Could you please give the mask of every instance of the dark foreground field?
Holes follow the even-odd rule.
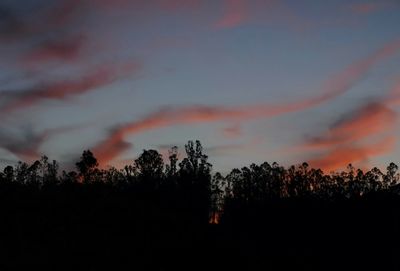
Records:
[[[233,170],[229,175],[211,174],[211,167],[199,144],[196,149],[188,143],[187,150],[188,157],[178,164],[172,151],[170,163],[165,166],[156,151],[145,151],[133,164],[120,171],[114,169],[100,170],[91,152],[85,152],[77,165],[78,172],[57,173],[57,163],[49,163],[46,158],[31,165],[21,163],[15,167],[7,167],[0,176],[0,270],[43,268],[54,270],[97,270],[106,268],[110,270],[295,270],[400,270],[399,228],[400,212],[397,166],[392,163],[384,174],[377,169],[366,172],[350,168],[345,172],[326,175],[319,170],[310,169],[304,164],[286,169],[276,164],[262,164]]]
[[[237,268],[244,270],[287,270],[333,270],[351,267],[357,270],[372,268],[376,270],[399,270],[399,220],[400,200],[398,196],[383,194],[372,195],[366,199],[331,202],[316,200],[284,200],[273,202],[261,208],[244,210],[232,216],[229,221],[216,225],[196,222],[183,208],[172,209],[165,207],[163,202],[141,200],[128,193],[112,193],[93,187],[93,191],[64,186],[64,191],[48,191],[38,195],[29,193],[11,197],[2,197],[1,204],[0,246],[1,270],[37,266],[71,270],[83,267],[87,270],[95,270],[100,267],[109,266],[113,268],[129,266],[136,270],[172,270],[185,267],[189,270],[200,270],[217,267],[222,270]]]

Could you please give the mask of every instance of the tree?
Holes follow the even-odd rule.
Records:
[[[185,149],[187,157],[183,159],[179,166],[180,167],[179,172],[178,185],[182,193],[182,204],[186,205],[190,210],[188,211],[192,213],[192,219],[196,223],[208,223],[209,219],[209,214],[211,202],[211,164],[207,162],[208,156],[204,154],[203,155],[201,143],[197,140],[195,144],[191,140],[185,145]]]
[[[14,178],[14,168],[11,166],[6,166],[3,171],[5,180],[8,182],[12,182]]]
[[[164,164],[163,159],[161,154],[160,154],[155,150],[144,150],[142,154],[135,161],[136,168],[137,168],[139,172],[139,176],[148,179],[157,179],[161,178],[163,174]]]
[[[166,173],[167,177],[171,177],[175,175],[177,172],[178,151],[178,150],[177,146],[173,146],[169,151],[169,161],[170,161],[169,165],[166,165]]]
[[[223,200],[223,195],[225,183],[225,178],[218,171],[213,177],[211,181],[211,194],[210,215],[210,220],[209,218],[210,223],[214,224],[218,224],[219,222],[219,217],[222,210]]]
[[[84,181],[82,182],[88,183],[92,180],[95,173],[97,171],[98,165],[97,159],[94,157],[93,153],[89,150],[88,150],[83,151],[83,152],[79,162],[75,163],[78,170],[80,179]]]
[[[57,183],[58,179],[57,178],[59,165],[54,159],[50,164],[48,157],[44,155],[40,159],[39,163],[38,168],[40,168],[42,179],[42,183],[45,184],[53,184]]]
[[[29,172],[29,166],[27,163],[19,161],[16,167],[15,174],[16,181],[21,184],[30,183]]]
[[[185,145],[185,149],[187,157],[179,164],[181,174],[186,174],[198,176],[210,176],[211,170],[211,164],[207,162],[208,156],[202,153],[203,149],[200,141],[196,140],[195,144],[191,140]]]
[[[61,176],[61,183],[64,184],[73,184],[77,183],[77,182],[79,178],[79,174],[74,171],[67,172],[64,170],[63,169]]]
[[[398,170],[398,166],[392,162],[392,164],[391,162],[387,168],[387,173],[384,178],[384,185],[386,189],[388,186],[392,186],[396,184],[397,184],[398,180],[398,176],[396,174]]]

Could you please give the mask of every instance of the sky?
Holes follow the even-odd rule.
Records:
[[[275,162],[285,166],[306,162],[327,172],[345,168],[350,163],[364,170],[375,165],[383,168],[391,162],[400,163],[398,118],[400,108],[400,2],[396,0],[365,1],[353,0],[139,0],[2,0],[0,6],[0,163],[3,167],[21,160],[29,162],[45,155],[60,162],[63,167],[72,167],[84,149],[91,149],[102,167],[114,166],[119,167],[132,162],[144,149],[156,149],[167,158],[169,148],[176,145],[180,150],[180,157],[184,157],[184,144],[189,140],[200,140],[215,171],[227,172],[231,169],[252,163]]]

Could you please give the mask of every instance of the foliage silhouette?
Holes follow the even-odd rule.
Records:
[[[169,161],[165,164],[162,156],[155,150],[145,150],[135,161],[121,169],[112,168],[100,169],[94,154],[86,149],[76,164],[77,171],[58,173],[59,165],[45,156],[31,164],[21,162],[14,166],[6,166],[0,176],[0,241],[0,266],[6,270],[33,266],[50,267],[54,269],[95,269],[109,265],[116,270],[128,265],[138,270],[169,270],[180,268],[204,270],[205,268],[253,270],[257,269],[284,270],[288,268],[296,270],[334,270],[345,267],[361,270],[367,268],[398,270],[400,214],[400,179],[397,166],[392,162],[384,173],[376,167],[366,172],[349,165],[346,171],[327,174],[304,163],[286,168],[274,163],[252,164],[241,169],[234,169],[225,176],[217,172],[212,175],[212,167],[199,141],[189,141],[185,146],[185,157],[179,162],[178,147],[173,147],[169,153]],[[184,265],[189,260],[190,266]]]

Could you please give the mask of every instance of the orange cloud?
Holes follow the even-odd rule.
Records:
[[[118,66],[112,65],[101,67],[96,70],[77,80],[73,81],[62,81],[49,84],[42,86],[38,86],[22,91],[17,92],[13,91],[4,91],[0,94],[4,99],[8,100],[0,109],[0,114],[6,114],[32,106],[40,102],[45,99],[63,100],[71,96],[86,93],[94,90],[105,85],[110,84],[122,76],[125,76],[137,70],[139,66],[133,63],[130,63]]]
[[[166,108],[151,114],[138,121],[126,124],[113,129],[105,140],[100,143],[94,148],[94,152],[101,163],[105,164],[112,160],[125,150],[132,146],[124,141],[125,136],[139,134],[150,130],[157,129],[174,125],[191,124],[205,123],[223,121],[243,121],[248,119],[252,119],[265,117],[269,117],[297,110],[303,107],[289,106],[267,106],[252,106],[237,108],[230,108],[198,106],[174,109],[172,108]]]
[[[315,159],[309,161],[310,165],[314,167],[323,169],[325,171],[331,171],[346,167],[349,163],[362,162],[366,162],[369,158],[385,154],[393,150],[396,142],[396,137],[390,136],[374,144],[361,146],[350,145],[346,145],[335,148],[331,150],[324,155]]]
[[[297,149],[302,151],[317,150],[323,153],[311,159],[310,164],[313,166],[322,168],[324,170],[336,170],[344,168],[348,163],[364,162],[368,159],[394,150],[394,136],[390,136],[379,143],[371,144],[367,141],[374,137],[381,137],[387,134],[393,134],[398,117],[397,112],[390,108],[393,104],[393,96],[400,94],[397,83],[388,94],[388,95],[379,101],[371,102],[358,108],[336,123],[326,132],[321,136],[309,139]]]
[[[197,106],[178,108],[165,108],[150,114],[140,120],[125,124],[112,130],[104,141],[95,146],[94,151],[100,162],[105,164],[112,160],[131,146],[124,141],[125,135],[132,135],[159,128],[175,125],[205,123],[223,121],[231,121],[238,122],[253,119],[265,118],[303,110],[317,106],[334,98],[344,93],[363,78],[375,64],[395,54],[400,48],[400,41],[395,41],[387,44],[376,52],[371,55],[352,64],[343,71],[325,83],[322,90],[322,94],[316,97],[289,103],[277,104],[262,104],[256,105],[235,107],[207,106]]]
[[[361,107],[350,114],[332,127],[322,136],[309,139],[301,148],[324,149],[356,141],[387,131],[391,131],[396,120],[396,112],[386,106],[382,103],[376,102],[372,102]]]

